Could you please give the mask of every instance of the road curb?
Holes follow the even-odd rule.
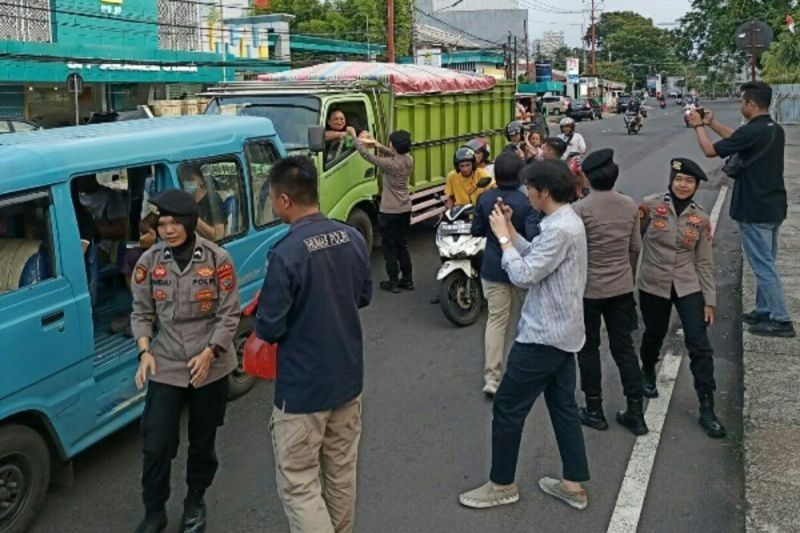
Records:
[[[797,389],[800,382],[800,337],[789,339],[768,338],[751,335],[744,326],[742,336],[744,381],[743,432],[745,471],[746,532],[800,532],[800,515],[797,510],[800,506],[800,394]],[[779,243],[778,262],[787,302],[797,327],[800,314],[800,180],[800,126],[784,126],[787,139],[785,154],[785,181],[789,199],[788,217],[783,224]],[[744,260],[742,284],[742,308],[745,313],[755,306],[755,282],[749,265]]]

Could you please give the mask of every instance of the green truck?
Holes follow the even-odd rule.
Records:
[[[413,204],[412,223],[435,219],[445,209],[441,199],[447,173],[453,169],[452,159],[455,150],[471,138],[482,136],[489,139],[495,154],[505,145],[505,126],[513,118],[515,86],[512,82],[498,82],[488,89],[417,94],[399,93],[391,84],[375,80],[325,81],[292,81],[235,82],[212,87],[202,94],[210,100],[206,114],[233,114],[265,117],[271,119],[289,154],[304,153],[313,157],[319,172],[321,209],[329,216],[352,224],[362,232],[371,247],[377,218],[381,176],[375,167],[359,156],[351,145],[332,157],[323,152],[311,153],[309,149],[309,127],[325,127],[327,114],[333,109],[341,109],[347,116],[349,125],[368,130],[374,137],[386,145],[389,132],[399,129],[411,131],[414,141],[412,151],[415,163],[410,183]]]

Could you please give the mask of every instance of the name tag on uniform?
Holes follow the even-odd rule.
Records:
[[[317,235],[304,239],[304,244],[309,252],[315,252],[336,246],[342,245],[350,242],[350,236],[346,231],[342,230]]]

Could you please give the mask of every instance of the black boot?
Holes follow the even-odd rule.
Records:
[[[150,511],[146,512],[145,516],[136,529],[134,533],[160,533],[167,527],[167,516],[165,511],[163,508],[156,511]]]
[[[398,283],[398,287],[403,290],[412,291],[416,288],[411,277],[402,277]]]
[[[395,280],[386,280],[379,283],[379,287],[383,290],[390,292],[394,294],[398,294],[400,292],[400,288],[398,286],[398,282]]]
[[[184,510],[181,522],[181,533],[201,533],[205,532],[206,526],[206,509],[203,498],[203,491],[195,489],[190,489],[188,494],[184,502]]]
[[[629,429],[634,435],[639,436],[647,434],[649,430],[646,425],[644,418],[643,407],[643,398],[627,398],[627,411],[617,411],[616,418],[619,423]]]
[[[579,413],[580,421],[582,425],[598,430],[607,430],[609,426],[604,415],[602,407],[602,397],[590,397],[586,396],[586,407],[580,408]]]
[[[650,363],[643,363],[642,368],[643,390],[643,396],[647,398],[655,398],[659,396],[656,384],[656,378],[655,365]]]
[[[714,411],[714,399],[712,393],[698,393],[699,403],[699,422],[709,436],[713,438],[723,438],[726,434],[726,430],[718,419]]]

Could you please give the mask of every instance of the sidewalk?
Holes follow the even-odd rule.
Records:
[[[750,335],[745,328],[743,336],[744,394],[743,416],[745,463],[746,528],[748,532],[800,532],[800,336],[793,339],[774,339]],[[788,217],[782,226],[778,263],[788,304],[797,328],[800,332],[800,126],[785,126],[787,140],[785,156],[785,177],[789,207]],[[742,305],[744,313],[754,308],[755,282],[746,259],[743,268]]]

